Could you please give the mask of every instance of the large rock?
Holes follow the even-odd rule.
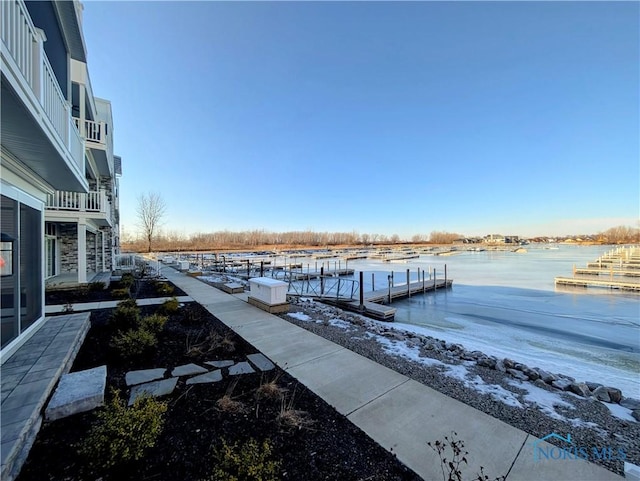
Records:
[[[558,379],[555,375],[546,371],[542,369],[538,369],[537,371],[541,379],[546,383],[550,384]]]
[[[589,388],[591,391],[595,391],[597,388],[602,386],[602,384],[594,382],[587,381],[586,383]]]
[[[534,369],[527,367],[523,368],[523,373],[532,381],[534,381],[540,378],[539,372]]]
[[[618,403],[620,402],[622,398],[622,394],[621,390],[613,387],[606,387],[607,390],[612,403]]]
[[[591,394],[591,392],[586,383],[577,383],[573,382],[569,387],[570,391],[578,395],[585,397],[589,397]]]
[[[506,373],[506,368],[504,363],[503,360],[498,359],[496,362],[495,367],[495,369],[501,372]]]
[[[640,409],[634,409],[631,414],[634,419],[639,422],[640,422]]]
[[[508,367],[507,371],[510,375],[520,380],[527,381],[528,379],[527,375],[525,374],[521,371],[515,369],[509,368]]]
[[[231,367],[230,366],[228,371],[229,375],[232,375],[249,374],[255,372],[254,370],[248,362],[240,362]]]
[[[571,380],[563,378],[561,378],[552,382],[551,385],[556,388],[565,391],[569,390],[570,386],[571,386],[572,382]]]
[[[78,413],[88,411],[103,404],[107,370],[106,365],[87,370],[75,372],[63,375],[60,380],[59,384],[50,401],[45,411],[45,417],[49,420],[54,420],[62,418]]]
[[[640,409],[640,400],[631,398],[624,398],[618,403],[622,406],[632,410]]]
[[[593,391],[593,395],[597,400],[609,403],[611,400],[607,388],[603,386],[599,387]]]

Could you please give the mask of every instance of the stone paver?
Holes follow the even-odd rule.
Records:
[[[178,380],[178,377],[160,380],[134,386],[131,390],[130,396],[128,404],[130,406],[134,403],[136,399],[146,393],[154,397],[158,397],[171,394],[175,388]]]
[[[235,364],[235,362],[231,360],[220,360],[216,361],[206,361],[205,364],[210,365],[217,368],[222,368],[231,366]]]
[[[163,378],[166,371],[166,368],[158,368],[154,369],[149,369],[132,371],[126,372],[125,379],[127,386],[129,386],[146,383],[152,381]]]
[[[257,353],[253,354],[247,355],[248,360],[257,368],[262,371],[268,371],[274,369],[275,365],[267,358],[261,353]]]
[[[67,374],[61,377],[60,382],[47,407],[45,413],[46,420],[54,420],[96,408],[104,403],[104,395],[106,384],[107,367],[105,365],[91,369]]]
[[[233,375],[248,374],[255,372],[255,371],[248,362],[240,362],[230,367],[229,368],[229,375]]]
[[[221,370],[215,370],[204,374],[187,379],[186,384],[188,385],[204,383],[209,383],[218,382],[222,380],[223,378]]]
[[[171,374],[172,377],[187,376],[198,374],[207,373],[208,369],[202,367],[192,363],[184,365],[178,366],[174,368]]]

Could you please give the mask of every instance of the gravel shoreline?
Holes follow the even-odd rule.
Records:
[[[613,415],[603,403],[591,397],[582,397],[547,386],[541,379],[535,382],[519,380],[500,370],[477,364],[477,358],[483,358],[482,353],[474,352],[476,360],[469,358],[465,350],[435,339],[434,341],[451,349],[435,349],[422,345],[402,331],[393,328],[393,323],[383,323],[330,306],[308,300],[297,300],[292,303],[289,314],[279,315],[285,320],[338,344],[509,424],[539,438],[552,433],[570,433],[576,446],[605,446],[625,451],[627,462],[640,465],[640,423],[621,419]],[[531,390],[542,389],[560,396],[567,406],[554,406],[555,413],[545,413],[537,405],[523,401],[523,395]],[[522,406],[506,404],[485,393],[472,388],[477,375],[497,392],[519,400]],[[624,462],[619,460],[596,460],[595,462],[615,473],[624,475]],[[419,358],[393,353],[384,346],[403,344],[419,353]],[[467,375],[455,377],[445,374],[443,367],[460,366]],[[293,313],[301,313],[305,315],[296,317]],[[307,315],[309,320],[302,320]]]

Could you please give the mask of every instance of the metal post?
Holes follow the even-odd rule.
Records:
[[[422,274],[423,291],[423,295],[424,294],[426,289],[424,288],[426,287],[425,284],[425,272],[423,269]]]
[[[406,269],[407,287],[407,295],[410,299],[410,269]]]
[[[447,266],[445,263],[444,268],[444,286],[446,289],[447,285]]]
[[[392,276],[390,275],[388,275],[388,302],[390,305],[391,301],[391,294],[392,280]]]
[[[260,266],[260,277],[263,277],[264,273],[264,261],[261,261]]]
[[[371,275],[372,281],[372,291],[375,291],[375,279],[373,271]]]
[[[360,310],[363,310],[364,304],[364,290],[363,277],[363,273],[361,270],[359,273],[359,280],[360,284],[359,288],[360,300]]]
[[[247,276],[250,277],[250,261],[251,260],[247,259]]]
[[[339,300],[340,288],[340,282],[341,280],[339,276],[338,279],[337,289],[336,296],[336,300]]]
[[[320,291],[322,297],[324,294],[324,262],[323,265],[320,270],[320,285],[321,289]]]
[[[391,285],[393,288],[394,284],[394,273],[392,270],[391,275]]]

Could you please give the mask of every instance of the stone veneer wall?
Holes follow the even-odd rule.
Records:
[[[77,225],[69,223],[61,223],[57,225],[57,236],[60,249],[60,272],[63,273],[77,272],[78,267],[77,256],[78,247],[77,240]]]
[[[104,232],[105,252],[105,269],[108,271],[113,270],[112,261],[113,258],[112,231],[109,227],[102,232]]]
[[[96,256],[97,235],[87,231],[86,236],[86,242],[87,264],[87,272],[97,272],[97,254]]]

